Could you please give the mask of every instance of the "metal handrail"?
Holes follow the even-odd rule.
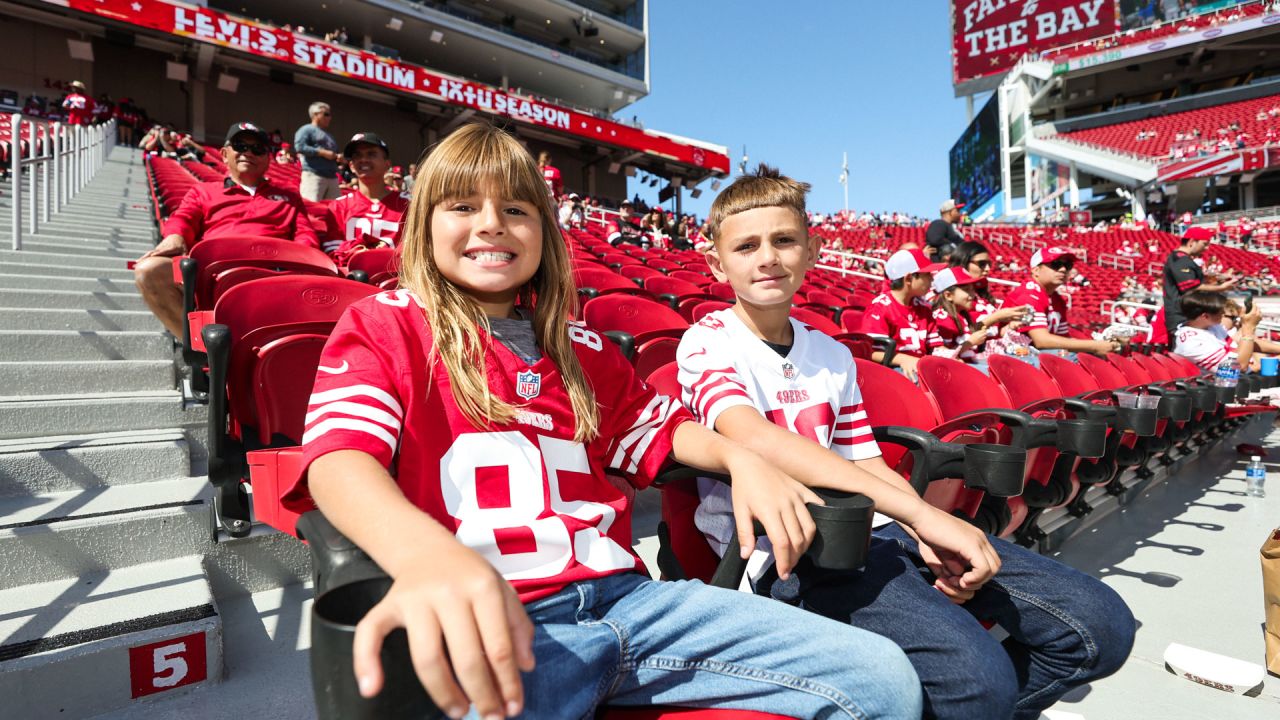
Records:
[[[886,264],[886,260],[872,256],[863,255],[841,251],[823,249],[819,251],[819,256],[832,255],[839,257],[845,257],[881,265]],[[883,280],[885,276],[850,271],[846,271],[842,268],[817,264],[818,268],[837,270],[869,279]],[[988,283],[1012,286],[1017,286],[1021,283],[992,277],[987,277]]]
[[[46,223],[83,189],[102,166],[116,141],[116,123],[114,119],[97,126],[75,126],[24,117],[19,113],[13,113],[10,118],[12,136],[10,154],[12,206],[11,225],[11,244],[13,250],[21,250],[23,229],[23,201],[22,172],[27,170],[29,186],[29,233],[38,234],[41,223]],[[25,128],[30,128],[30,139],[25,155],[22,148]]]

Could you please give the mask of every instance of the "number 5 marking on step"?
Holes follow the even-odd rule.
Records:
[[[167,639],[160,642],[129,648],[131,697],[136,698],[203,681],[207,676],[205,633],[201,632],[185,636]]]

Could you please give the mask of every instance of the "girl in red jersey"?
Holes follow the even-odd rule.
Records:
[[[976,317],[979,295],[976,289],[979,279],[958,267],[948,267],[934,275],[932,286],[935,296],[933,300],[933,325],[928,344],[932,354],[943,355],[972,363],[978,362],[987,340],[996,335],[1001,325],[1022,316],[1030,307],[1024,306],[1001,308]]]
[[[901,650],[881,637],[771,600],[688,582],[654,582],[631,548],[630,499],[652,480],[669,456],[696,467],[732,473],[736,525],[745,557],[754,547],[752,520],[764,525],[784,576],[813,536],[813,524],[804,505],[817,496],[736,444],[694,423],[681,405],[646,386],[610,342],[569,318],[576,299],[568,257],[539,168],[515,139],[492,127],[471,124],[453,133],[428,156],[418,178],[403,229],[401,289],[352,304],[326,344],[313,388],[303,442],[309,492],[334,525],[368,553],[395,580],[390,592],[358,625],[353,652],[356,677],[365,696],[378,694],[384,681],[377,657],[382,640],[394,627],[406,627],[416,671],[432,698],[450,716],[505,717],[592,717],[597,706],[662,704],[751,709],[800,717],[919,717],[919,682]]]

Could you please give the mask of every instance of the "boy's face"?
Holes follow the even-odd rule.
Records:
[[[759,307],[789,306],[793,296],[804,280],[805,274],[817,261],[820,238],[808,238],[806,226],[791,208],[773,206],[757,208],[730,216],[721,222],[713,251],[707,254],[708,265],[717,279],[731,284],[739,301],[747,305]]]

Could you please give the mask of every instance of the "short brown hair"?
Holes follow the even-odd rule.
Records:
[[[808,220],[805,199],[811,185],[783,175],[775,168],[761,163],[754,173],[741,176],[722,191],[712,204],[708,219],[710,234],[713,241],[718,240],[720,224],[730,216],[754,209],[766,207],[782,207],[794,210],[807,231]]]
[[[1181,299],[1180,308],[1186,320],[1190,321],[1207,314],[1223,314],[1230,301],[1223,293],[1197,290],[1186,293]]]

